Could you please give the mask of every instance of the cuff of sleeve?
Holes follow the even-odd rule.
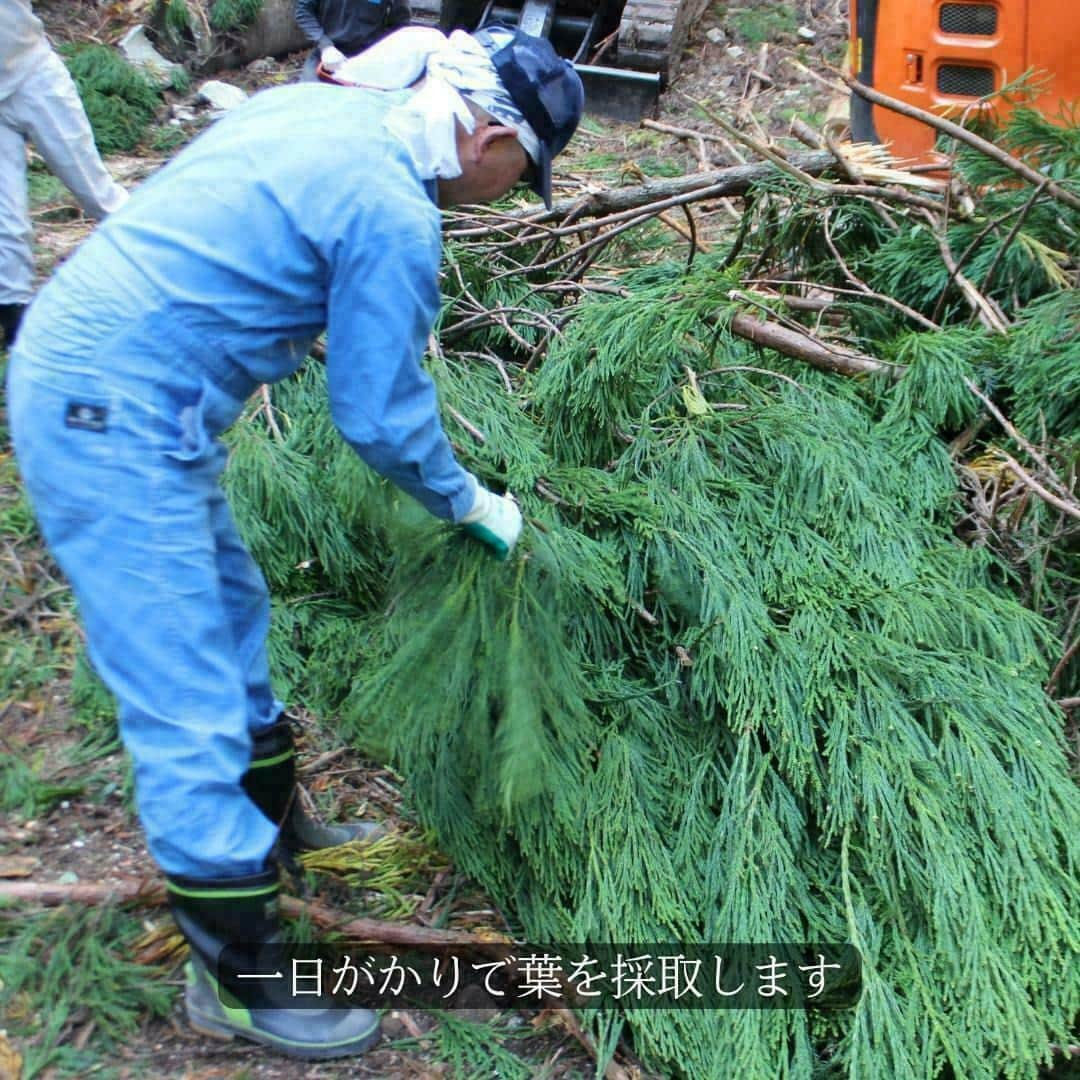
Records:
[[[475,477],[471,473],[465,472],[466,482],[460,491],[451,498],[452,521],[459,524],[465,516],[469,514],[476,502],[479,485]]]
[[[319,40],[317,45],[320,55],[328,48],[334,47],[334,42],[329,37],[324,35]]]

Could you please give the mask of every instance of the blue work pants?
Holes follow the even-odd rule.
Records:
[[[33,360],[15,347],[7,379],[10,424],[20,470],[44,537],[76,594],[91,661],[118,700],[121,738],[134,760],[137,806],[152,855],[166,873],[210,879],[261,872],[277,831],[248,798],[240,784],[251,757],[252,733],[276,721],[282,708],[271,692],[265,647],[270,605],[264,579],[239,537],[219,483],[228,453],[216,436],[238,416],[244,402],[193,372],[161,370],[143,357],[112,354],[106,360]]]

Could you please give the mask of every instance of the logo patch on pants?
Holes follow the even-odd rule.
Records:
[[[72,401],[67,404],[65,423],[67,427],[96,432],[107,432],[108,407],[99,405]]]

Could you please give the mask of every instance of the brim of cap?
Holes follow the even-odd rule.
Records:
[[[549,211],[552,207],[552,157],[546,144],[541,140],[539,150],[540,158],[535,163],[535,179],[530,189],[541,198]]]

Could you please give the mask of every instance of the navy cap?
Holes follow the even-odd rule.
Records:
[[[508,27],[500,27],[498,36],[490,32],[493,27],[475,33],[474,38],[490,52],[493,66],[514,103],[539,139],[539,157],[534,161],[535,177],[531,187],[550,210],[552,203],[551,167],[553,158],[564,149],[577,127],[584,109],[584,89],[580,78],[571,63],[559,56],[549,41]],[[507,31],[513,36],[506,40]]]

